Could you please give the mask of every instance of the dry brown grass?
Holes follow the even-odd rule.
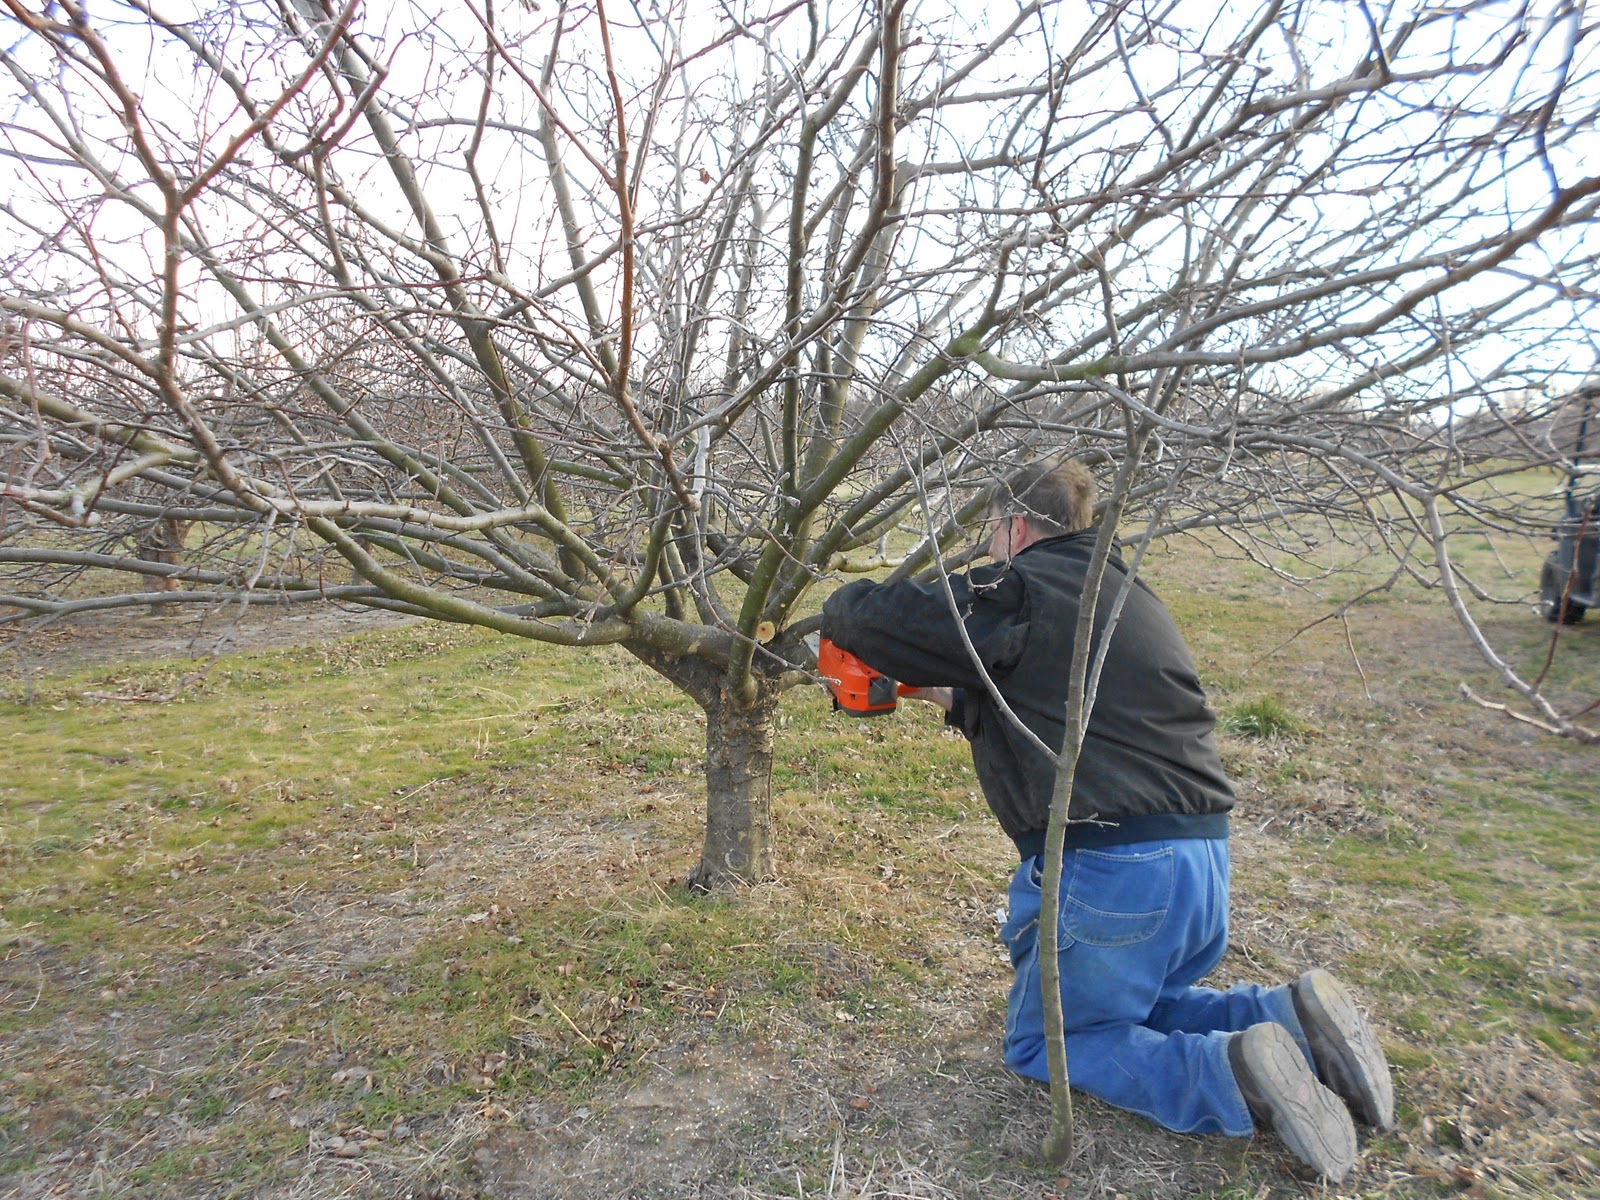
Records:
[[[1011,855],[927,714],[841,729],[814,698],[800,698],[780,748],[781,883],[697,907],[673,890],[696,855],[700,782],[690,760],[648,765],[662,745],[693,754],[693,715],[668,707],[649,720],[614,714],[602,698],[653,687],[637,667],[595,684],[595,703],[545,717],[562,725],[545,758],[432,785],[385,808],[317,798],[265,848],[210,851],[108,884],[67,879],[8,893],[0,972],[7,1016],[0,1056],[0,1195],[655,1197],[1004,1197],[1575,1196],[1600,1194],[1594,997],[1600,994],[1593,863],[1572,846],[1573,822],[1595,816],[1596,751],[1548,741],[1455,699],[1451,681],[1478,669],[1447,624],[1405,603],[1353,616],[1359,670],[1341,631],[1325,628],[1262,660],[1296,616],[1257,591],[1223,624],[1186,620],[1222,708],[1263,692],[1281,697],[1308,727],[1297,739],[1225,739],[1242,797],[1235,828],[1235,941],[1218,977],[1272,982],[1327,964],[1360,989],[1395,1059],[1402,1123],[1395,1135],[1366,1139],[1359,1171],[1337,1190],[1304,1179],[1274,1142],[1175,1136],[1080,1097],[1077,1156],[1061,1176],[1036,1163],[1048,1108],[1042,1089],[1007,1075],[997,1061],[1007,973],[993,931]],[[936,782],[924,797],[868,780],[886,799],[868,804],[849,771],[813,752],[820,740],[861,762],[917,760]],[[1213,604],[1207,583],[1157,566],[1158,584]],[[84,933],[98,914],[125,922],[115,944]]]

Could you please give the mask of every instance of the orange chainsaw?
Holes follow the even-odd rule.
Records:
[[[895,712],[898,696],[914,692],[915,688],[901,684],[870,667],[858,657],[837,647],[831,640],[824,636],[817,641],[817,669],[832,695],[835,709],[856,717],[876,716]]]

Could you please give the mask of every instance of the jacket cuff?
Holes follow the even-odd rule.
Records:
[[[945,713],[944,720],[945,725],[960,732],[965,736],[965,688],[954,687],[952,691],[952,704],[950,709]]]

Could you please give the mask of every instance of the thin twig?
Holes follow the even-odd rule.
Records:
[[[1364,692],[1369,703],[1375,703],[1363,666],[1353,642],[1353,638],[1348,621],[1346,612],[1341,610],[1338,615],[1345,635],[1345,639],[1352,658],[1362,682]]]
[[[1517,721],[1531,725],[1543,731],[1557,735],[1565,735],[1587,743],[1600,742],[1600,735],[1579,726],[1571,725],[1564,727],[1549,723],[1517,711],[1506,704],[1487,700],[1477,695],[1469,685],[1463,683],[1459,685],[1461,694],[1483,708],[1500,713]]]
[[[35,965],[39,978],[38,986],[34,999],[27,1007],[22,1010],[23,1013],[31,1013],[37,1006],[41,998],[45,979],[41,964],[36,963]]]
[[[549,1005],[586,1044],[593,1048],[600,1048],[592,1039],[587,1036],[553,998],[547,996],[543,998]]]

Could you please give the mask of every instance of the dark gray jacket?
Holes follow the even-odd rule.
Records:
[[[1124,605],[1099,685],[1074,783],[1066,845],[1080,847],[1173,838],[1225,836],[1234,793],[1223,771],[1213,736],[1214,721],[1187,647],[1163,604],[1137,580]],[[957,687],[957,703],[948,720],[969,738],[980,786],[997,819],[1025,857],[1042,851],[1055,775],[1053,763],[999,711],[966,649],[943,585],[906,582],[883,585],[863,580],[844,586],[824,602],[824,633],[836,644],[902,684]],[[1037,542],[1006,562],[951,577],[955,602],[977,654],[1012,711],[1047,745],[1058,751],[1064,738],[1068,675],[1084,582],[1096,534],[1090,530]],[[1097,606],[1096,643],[1127,570],[1113,555]]]

